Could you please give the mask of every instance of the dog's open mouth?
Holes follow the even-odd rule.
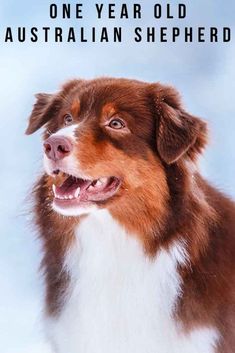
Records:
[[[63,180],[59,186],[54,184],[52,187],[54,195],[54,202],[62,206],[77,206],[81,203],[105,201],[116,193],[121,183],[119,178],[113,176],[109,177],[103,177],[98,179],[92,180],[87,180],[63,173]]]

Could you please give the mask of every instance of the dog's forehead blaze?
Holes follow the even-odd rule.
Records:
[[[79,115],[80,111],[80,100],[76,98],[76,99],[73,100],[71,107],[71,114],[75,117]]]

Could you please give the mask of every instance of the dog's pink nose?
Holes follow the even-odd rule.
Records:
[[[54,161],[60,160],[62,159],[71,153],[73,146],[71,142],[68,138],[61,136],[62,137],[56,136],[50,136],[44,143],[44,151],[48,158]]]

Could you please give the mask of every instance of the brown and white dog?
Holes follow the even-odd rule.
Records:
[[[44,266],[46,289],[46,329],[56,353],[234,353],[235,349],[235,204],[207,183],[197,170],[196,162],[207,141],[207,130],[205,122],[189,114],[182,108],[178,94],[172,87],[126,79],[102,78],[93,80],[75,80],[67,82],[57,94],[38,94],[26,133],[31,134],[44,125],[44,162],[46,172],[35,186],[35,218],[44,246]]]

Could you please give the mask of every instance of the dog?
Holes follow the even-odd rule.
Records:
[[[26,134],[31,134],[44,126],[43,140],[45,173],[41,176],[34,188],[35,207],[34,212],[36,225],[43,243],[43,264],[45,283],[45,330],[56,353],[233,353],[235,349],[235,203],[209,184],[198,172],[197,161],[207,143],[207,124],[201,119],[193,116],[184,110],[179,95],[175,89],[158,83],[150,83],[120,78],[99,78],[92,80],[70,80],[56,94],[39,94],[30,117]]]

